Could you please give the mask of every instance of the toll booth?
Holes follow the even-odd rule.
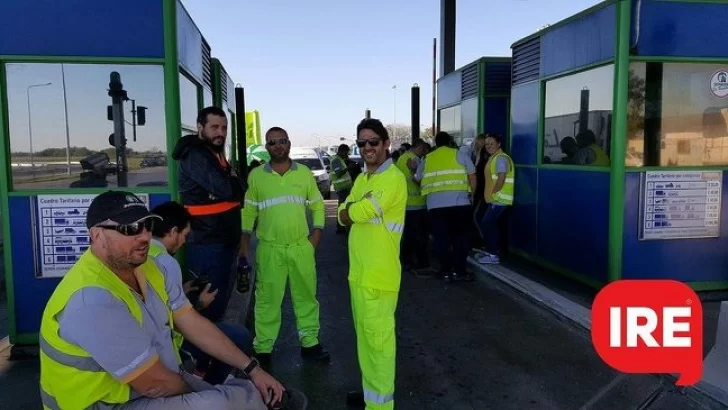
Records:
[[[511,57],[482,57],[438,79],[437,84],[437,116],[438,130],[447,132],[453,136],[459,145],[469,145],[477,135],[484,132],[499,133],[505,137],[509,134],[509,117],[511,73]]]
[[[630,1],[607,1],[516,42],[512,47],[513,67],[511,98],[511,154],[516,164],[515,203],[510,215],[509,250],[553,271],[559,272],[597,288],[616,279],[667,278],[687,282],[697,290],[728,289],[728,227],[724,203],[728,157],[728,42],[715,40],[726,33],[722,17],[728,12],[728,4],[716,2],[634,0]]]
[[[177,197],[177,167],[171,156],[174,145],[183,134],[196,133],[197,110],[216,101],[231,114],[229,101],[231,79],[225,73],[225,80],[214,84],[211,48],[181,3],[175,0],[129,0],[121,2],[76,1],[72,8],[65,3],[34,0],[8,0],[0,3],[0,128],[0,210],[8,307],[10,342],[19,345],[37,343],[42,310],[56,285],[89,244],[85,221],[85,213],[92,199],[101,192],[117,188],[135,192],[151,207]]]

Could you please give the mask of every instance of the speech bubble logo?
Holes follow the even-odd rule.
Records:
[[[599,356],[612,368],[625,373],[680,373],[676,386],[686,386],[696,384],[702,378],[703,362],[703,315],[701,302],[695,292],[684,283],[671,280],[619,280],[606,285],[597,295],[592,306],[592,342]]]

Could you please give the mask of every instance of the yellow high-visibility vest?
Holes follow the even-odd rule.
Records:
[[[401,155],[396,164],[396,165],[405,176],[407,184],[408,199],[407,202],[408,207],[423,207],[426,203],[426,197],[422,195],[420,185],[413,180],[414,172],[408,167],[408,162],[417,156],[409,150]]]
[[[59,323],[57,317],[75,293],[84,288],[94,287],[106,290],[126,305],[132,315],[141,325],[142,319],[141,308],[130,288],[115,274],[108,269],[91,251],[87,250],[59,283],[48,302],[43,313],[39,337],[41,373],[40,377],[41,397],[44,410],[73,409],[85,409],[100,401],[110,404],[120,404],[128,402],[130,398],[130,386],[118,381],[95,361],[88,352],[76,345],[68,342],[61,337]],[[169,298],[165,288],[163,275],[151,258],[138,268],[167,308],[170,327],[173,328],[173,315],[168,303]]]
[[[514,182],[515,174],[514,165],[510,157],[500,150],[490,157],[485,167],[485,185],[484,198],[487,203],[493,203],[503,205],[512,205],[514,197]],[[504,157],[508,162],[508,168],[503,186],[497,193],[492,193],[498,179],[497,164],[498,157]]]
[[[427,195],[431,193],[451,191],[461,191],[470,192],[471,188],[469,182],[466,167],[457,161],[458,151],[453,148],[444,146],[438,148],[427,155],[424,168],[423,177],[421,181],[421,191],[423,195]]]

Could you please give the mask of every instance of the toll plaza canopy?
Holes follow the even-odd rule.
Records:
[[[174,0],[130,0],[119,2],[75,1],[73,8],[62,2],[7,0],[0,3],[0,175],[0,211],[4,241],[5,272],[8,291],[9,333],[13,344],[36,344],[42,309],[60,279],[89,245],[84,213],[94,196],[110,188],[123,188],[138,194],[151,206],[177,197],[177,170],[170,153],[179,136],[196,132],[197,111],[204,106],[215,105],[224,109],[229,115],[227,156],[236,161],[234,83],[181,3]]]

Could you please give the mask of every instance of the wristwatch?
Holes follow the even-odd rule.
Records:
[[[244,369],[241,371],[248,377],[250,377],[250,373],[256,368],[259,366],[259,361],[254,357],[252,357],[251,360],[250,364]]]

